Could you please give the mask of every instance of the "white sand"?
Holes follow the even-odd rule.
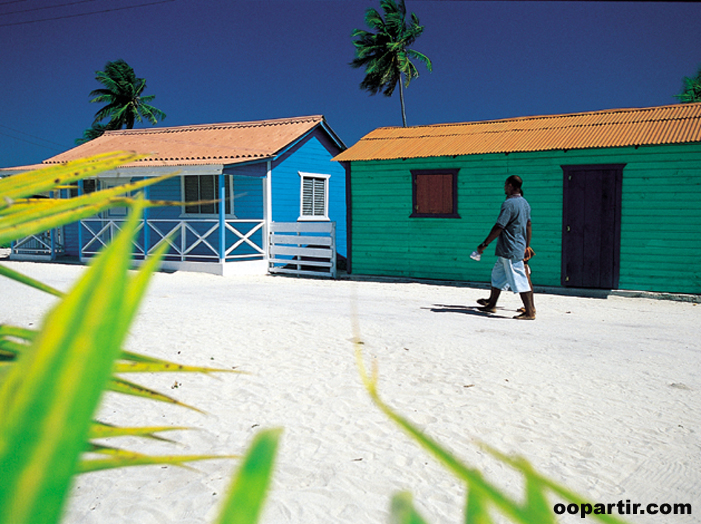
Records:
[[[461,523],[465,488],[374,408],[361,386],[353,358],[351,316],[355,303],[366,357],[378,361],[382,396],[394,407],[510,493],[519,496],[522,486],[520,477],[476,448],[473,438],[481,439],[502,451],[527,457],[539,471],[587,497],[593,503],[691,503],[694,516],[629,516],[629,522],[698,523],[701,510],[701,349],[697,338],[701,307],[691,303],[634,298],[591,299],[537,294],[538,319],[533,323],[510,320],[520,302],[515,294],[503,294],[501,314],[488,318],[469,309],[485,292],[480,289],[412,283],[325,281],[272,277],[219,277],[202,274],[157,274],[129,341],[128,348],[179,362],[248,370],[251,374],[131,376],[210,413],[206,416],[181,408],[109,396],[100,414],[108,423],[188,425],[198,430],[172,432],[179,453],[241,454],[261,427],[285,428],[263,523],[386,523],[391,494],[409,489],[428,521],[435,523]],[[65,523],[133,524],[196,523],[213,522],[237,460],[216,460],[192,464],[198,471],[156,465],[83,475],[77,480]],[[3,279],[0,283],[0,322],[35,326],[54,299]],[[66,290],[85,268],[77,266],[9,262],[11,266]],[[135,440],[112,440],[152,454],[173,452],[173,446]],[[578,516],[562,518],[561,522],[583,522]]]

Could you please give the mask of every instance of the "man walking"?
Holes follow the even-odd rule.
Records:
[[[524,263],[525,251],[530,248],[531,234],[530,206],[521,194],[522,180],[519,176],[513,175],[507,178],[504,187],[507,198],[502,205],[497,221],[484,242],[476,248],[480,255],[493,240],[498,239],[495,254],[498,258],[491,275],[491,292],[486,304],[480,309],[487,312],[495,312],[498,299],[502,290],[510,289],[515,293],[519,293],[523,302],[525,311],[513,318],[521,320],[535,320],[535,310],[533,292],[529,283]]]

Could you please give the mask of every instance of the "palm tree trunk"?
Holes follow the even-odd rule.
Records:
[[[404,94],[403,81],[400,73],[399,83],[400,91],[400,100],[402,115],[403,127],[407,127],[407,124],[405,106]]]

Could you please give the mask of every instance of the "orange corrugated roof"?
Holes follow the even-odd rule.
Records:
[[[128,151],[148,155],[148,157],[128,165],[128,167],[221,164],[232,164],[271,158],[323,121],[323,116],[313,116],[246,122],[226,123],[109,131],[97,138],[44,161],[44,164],[55,164],[113,151]]]
[[[616,109],[570,114],[524,117],[501,120],[407,127],[387,127],[374,130],[348,149],[335,157],[336,161],[353,161],[519,152],[527,152],[566,149],[579,149],[697,142],[701,142],[701,103],[693,103],[645,108]]]

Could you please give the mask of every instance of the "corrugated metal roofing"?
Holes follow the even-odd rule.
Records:
[[[314,116],[245,122],[197,125],[108,131],[98,138],[46,160],[43,164],[55,164],[113,151],[127,151],[148,155],[148,157],[124,167],[198,165],[215,164],[224,165],[269,159],[323,122],[323,116]]]
[[[335,157],[336,161],[376,160],[499,153],[528,152],[567,149],[580,149],[697,142],[701,142],[701,103],[694,103],[645,108],[618,109],[560,115],[535,116],[489,121],[406,127],[387,127],[374,130],[348,149]]]

